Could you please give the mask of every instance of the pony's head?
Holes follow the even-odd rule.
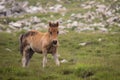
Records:
[[[57,45],[58,41],[57,37],[58,39],[59,30],[58,29],[59,23],[58,22],[54,23],[49,22],[49,30],[48,31],[50,35],[50,39],[51,39],[53,45]]]

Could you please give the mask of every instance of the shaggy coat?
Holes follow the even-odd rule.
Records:
[[[26,33],[21,35],[19,39],[20,41],[20,52],[22,55],[22,63],[23,67],[26,67],[31,58],[34,53],[35,52],[44,54],[43,55],[43,67],[45,67],[45,65],[47,62],[47,54],[50,53],[52,54],[54,58],[57,65],[60,65],[57,54],[59,53],[57,53],[58,43],[58,33],[59,33],[58,29],[59,23],[57,22],[58,23],[53,23],[49,22],[49,27],[48,32],[44,33],[34,30],[29,31]]]

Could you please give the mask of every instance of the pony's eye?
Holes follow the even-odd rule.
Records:
[[[59,34],[59,31],[57,31],[57,34]]]
[[[52,35],[52,32],[49,33]]]

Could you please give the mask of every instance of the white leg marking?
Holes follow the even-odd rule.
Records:
[[[58,57],[58,55],[57,54],[53,54],[54,59],[57,66],[61,65],[60,64]]]
[[[44,68],[47,62],[47,54],[44,54],[43,59],[43,68]]]
[[[26,58],[24,56],[22,59],[22,67],[26,67]]]

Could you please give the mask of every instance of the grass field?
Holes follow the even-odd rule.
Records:
[[[24,32],[24,31],[19,32],[15,33],[10,33],[0,32],[0,80],[120,80],[120,27],[113,25],[113,27],[110,27],[111,31],[107,33],[93,32],[85,32],[77,33],[73,30],[72,29],[68,29],[69,32],[66,34],[59,35],[59,40],[60,44],[59,49],[58,51],[60,55],[59,59],[61,60],[59,61],[66,60],[68,61],[66,63],[62,63],[59,67],[55,65],[55,63],[52,56],[48,54],[48,61],[47,65],[43,70],[42,65],[42,58],[43,58],[41,54],[34,54],[30,62],[29,67],[25,68],[22,68],[21,61],[21,57],[19,50],[19,43],[18,38],[20,34]],[[13,21],[14,22],[24,19],[30,18],[31,17],[36,16],[41,19],[41,22],[48,24],[49,21],[56,20],[62,18],[64,23],[68,20],[71,20],[71,15],[73,14],[77,14],[79,13],[84,14],[89,11],[94,11],[94,7],[90,10],[84,9],[80,7],[80,5],[86,2],[92,0],[60,0],[60,2],[56,0],[26,0],[29,1],[29,5],[36,5],[37,3],[41,4],[43,8],[50,7],[48,6],[53,6],[56,4],[61,4],[68,9],[64,17],[59,13],[55,13],[49,12],[46,14],[40,13],[30,14],[26,14],[22,15],[23,17],[20,16],[16,17],[6,17],[0,18],[0,24],[4,24],[4,26],[3,30],[6,30],[8,26],[8,23]],[[95,0],[93,1],[99,2],[105,4],[109,6],[112,2],[112,0]],[[92,23],[99,22],[99,19],[95,19]],[[75,21],[81,22],[85,22],[81,19],[79,20],[75,19]],[[87,44],[83,46],[80,44],[83,44],[85,43]],[[26,1],[24,0],[16,0],[19,1]],[[55,17],[50,17],[52,15]],[[112,33],[115,32],[117,33]]]
[[[19,44],[18,37],[20,33],[10,33],[12,34],[4,33],[0,33],[0,80],[120,80],[120,33],[94,33],[90,32],[82,33],[76,33],[72,31],[70,31],[70,32],[64,35],[59,35],[60,46],[59,47],[60,60],[66,59],[69,62],[63,63],[61,63],[61,65],[59,67],[55,65],[54,61],[51,55],[48,55],[48,62],[47,67],[43,69],[42,66],[42,55],[38,54],[34,54],[34,55],[31,60],[29,67],[25,68],[22,68],[21,63],[21,56],[19,50]],[[87,42],[88,44],[84,46],[82,46],[79,44],[84,42]]]

